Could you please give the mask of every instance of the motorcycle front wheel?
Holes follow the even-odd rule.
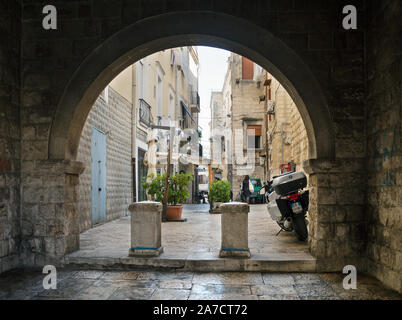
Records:
[[[308,231],[304,215],[298,215],[293,218],[293,227],[299,241],[306,241],[308,237]]]

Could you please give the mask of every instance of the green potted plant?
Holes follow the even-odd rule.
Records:
[[[193,178],[191,174],[185,173],[179,173],[170,176],[168,186],[168,204],[166,214],[166,220],[180,220],[181,218],[183,208],[182,204],[186,202],[189,196],[188,187]],[[144,179],[142,183],[143,187],[147,190],[148,195],[150,195],[153,201],[162,202],[164,195],[166,178],[166,174],[158,174],[156,177],[152,174],[148,176],[150,182],[148,182]]]
[[[225,181],[218,180],[210,184],[208,198],[210,203],[212,204],[210,212],[213,213],[220,213],[220,212],[219,208],[222,203],[225,203],[230,201],[230,197],[231,185],[229,182]]]

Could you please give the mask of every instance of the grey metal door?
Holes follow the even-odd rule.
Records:
[[[106,221],[106,135],[102,132],[94,127],[92,127],[91,156],[91,206],[92,226]]]

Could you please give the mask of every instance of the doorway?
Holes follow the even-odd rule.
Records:
[[[91,220],[92,226],[106,221],[106,134],[94,127],[92,127],[91,150]]]

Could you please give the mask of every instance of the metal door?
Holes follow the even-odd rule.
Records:
[[[106,221],[106,135],[94,127],[92,127],[91,156],[91,206],[92,226]]]

